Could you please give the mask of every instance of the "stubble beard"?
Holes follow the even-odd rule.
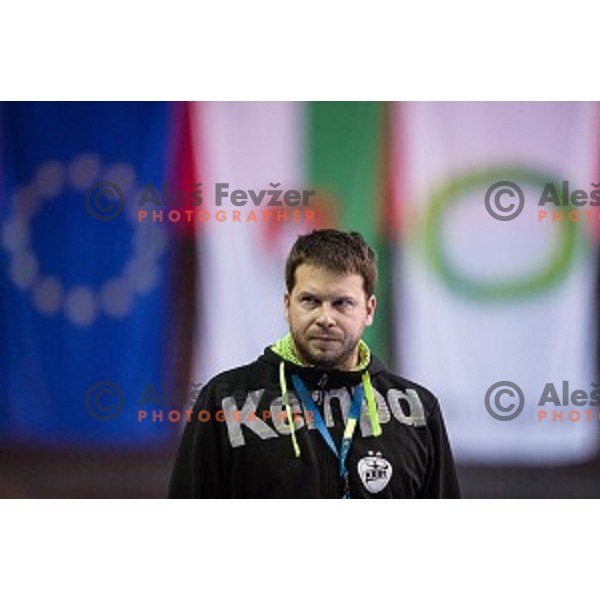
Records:
[[[340,369],[357,350],[358,340],[351,344],[344,344],[338,353],[330,358],[325,360],[313,354],[307,346],[291,331],[294,347],[299,358],[307,365],[327,370],[336,369]]]

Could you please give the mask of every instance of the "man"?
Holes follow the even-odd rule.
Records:
[[[218,375],[203,388],[184,433],[176,459],[169,490],[169,497],[320,498],[361,498],[460,497],[460,492],[452,455],[437,400],[426,388],[388,372],[360,337],[373,320],[376,306],[375,287],[377,275],[375,255],[360,234],[323,228],[298,238],[287,259],[284,304],[289,334],[265,350],[255,362]]]

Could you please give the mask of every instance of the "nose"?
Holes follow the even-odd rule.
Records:
[[[323,327],[331,327],[335,325],[335,321],[332,307],[326,302],[322,302],[316,321],[317,324]]]

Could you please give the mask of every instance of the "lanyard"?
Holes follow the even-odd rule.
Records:
[[[339,454],[331,435],[326,426],[320,411],[315,404],[310,393],[301,379],[298,375],[292,375],[292,381],[295,389],[301,399],[304,406],[311,411],[318,431],[331,450],[339,460],[340,466],[339,475],[344,481],[344,489],[343,498],[350,498],[349,478],[346,463],[346,459],[350,449],[354,431],[360,412],[364,395],[364,389],[362,384],[358,385],[354,391],[346,425]]]

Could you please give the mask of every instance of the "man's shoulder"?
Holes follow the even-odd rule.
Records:
[[[439,410],[439,402],[435,394],[426,386],[413,380],[386,370],[382,370],[378,374],[373,382],[376,388],[387,393],[390,390],[396,390],[405,393],[411,390],[416,393],[426,407],[431,410]]]
[[[264,379],[270,376],[272,368],[259,358],[251,362],[228,369],[220,372],[211,377],[203,387],[210,388],[226,385],[237,385],[241,384],[258,385],[264,382]]]

